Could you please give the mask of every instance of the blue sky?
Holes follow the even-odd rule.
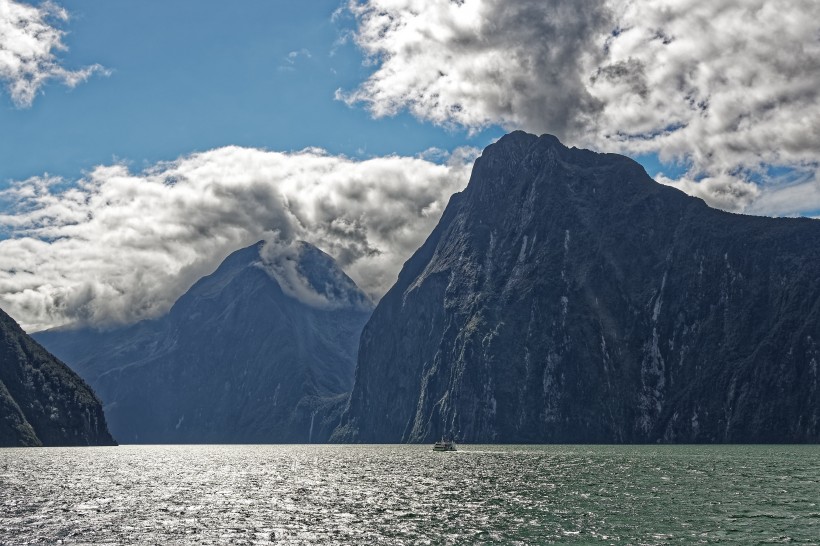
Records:
[[[376,300],[391,286],[400,267],[432,230],[451,195],[465,187],[477,152],[510,129],[557,135],[565,144],[632,156],[657,180],[728,211],[777,216],[820,215],[820,3],[815,0],[645,0],[331,0],[309,2],[183,0],[138,2],[119,0],[0,0],[0,306],[31,331],[72,322],[108,325],[161,315],[197,279],[213,270],[228,253],[264,238],[286,246],[303,239],[326,251]]]
[[[99,63],[111,72],[108,76],[98,74],[72,90],[54,81],[45,86],[30,108],[16,108],[7,94],[0,95],[0,179],[5,182],[47,173],[73,179],[94,166],[123,160],[138,170],[159,161],[230,144],[288,151],[317,145],[333,153],[353,156],[414,155],[432,147],[449,150],[462,145],[482,147],[505,132],[497,127],[468,136],[466,129],[443,129],[405,114],[375,120],[364,108],[351,107],[333,97],[336,89],[353,89],[374,69],[364,65],[362,54],[347,36],[355,26],[350,14],[331,19],[341,2],[320,0],[309,3],[261,0],[245,0],[239,5],[211,0],[156,2],[68,0],[61,3],[72,14],[69,22],[59,25],[68,32],[63,41],[69,50],[57,53],[68,69]]]

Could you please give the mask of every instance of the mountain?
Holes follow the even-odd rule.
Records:
[[[625,157],[565,147],[554,137],[515,132],[486,148],[476,163],[467,189],[453,196],[436,228],[421,248],[405,263],[397,282],[379,303],[362,334],[353,393],[333,440],[367,442],[429,442],[443,435],[467,442],[820,442],[818,367],[820,349],[820,224],[817,220],[744,216],[711,209],[702,201],[652,181],[639,164]]]
[[[108,431],[101,403],[89,387],[78,376],[25,333],[12,318],[0,309],[0,447],[31,446],[63,446],[116,445]]]
[[[36,337],[88,380],[101,396],[111,428],[122,443],[249,443],[325,441],[332,430],[332,412],[341,410],[352,385],[359,334],[372,310],[372,303],[325,253],[305,242],[282,248],[261,242],[231,254],[214,273],[200,280],[176,302],[166,317],[112,330],[77,329],[42,332]]]

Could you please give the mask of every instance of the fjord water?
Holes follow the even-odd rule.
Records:
[[[294,446],[132,446],[89,448],[0,449],[0,544],[293,544],[600,543],[604,544],[775,543],[785,542],[815,544],[820,540],[820,446],[460,446],[457,452],[433,453],[427,445],[353,446],[300,445]]]

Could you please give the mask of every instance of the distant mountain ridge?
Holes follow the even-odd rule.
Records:
[[[639,164],[625,157],[565,147],[554,137],[514,132],[486,148],[476,163],[467,189],[453,196],[439,223],[422,247],[405,264],[396,283],[379,303],[362,334],[353,393],[333,440],[348,442],[430,442],[444,435],[466,442],[820,442],[820,400],[818,396],[818,362],[820,355],[820,224],[817,220],[752,217],[712,210],[700,200],[654,182]]]
[[[108,331],[88,329],[40,332],[36,337],[70,364],[95,387],[104,401],[111,428],[123,443],[262,443],[326,441],[333,426],[322,421],[343,403],[352,385],[359,334],[373,307],[369,299],[328,255],[306,242],[283,246],[260,242],[228,256],[214,273],[199,280],[178,299],[166,317]]]
[[[0,309],[0,447],[116,445],[108,431],[101,404],[91,389],[72,371],[26,334],[12,318]]]

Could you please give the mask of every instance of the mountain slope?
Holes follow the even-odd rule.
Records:
[[[358,336],[373,307],[368,299],[328,256],[305,242],[283,250],[261,242],[230,255],[214,273],[200,280],[176,302],[166,317],[107,332],[90,330],[42,332],[38,338],[94,385],[105,402],[110,425],[123,443],[219,443],[306,442],[328,437],[329,430],[322,430],[322,418],[339,403],[338,396],[351,390]]]
[[[556,138],[515,132],[488,147],[476,162],[468,188],[451,199],[438,226],[419,250],[406,262],[395,286],[382,299],[362,334],[354,391],[334,440],[370,442],[431,441],[443,434],[469,442],[801,442],[820,440],[817,361],[820,356],[820,222],[807,219],[775,219],[731,214],[709,208],[702,201],[654,182],[636,162],[622,156],[565,148]]]
[[[58,446],[115,445],[106,426],[101,404],[89,387],[78,376],[45,350],[25,333],[13,319],[0,309],[0,447],[19,446]]]

